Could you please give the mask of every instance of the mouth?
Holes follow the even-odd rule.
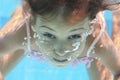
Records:
[[[69,61],[67,59],[61,60],[54,58],[53,58],[55,61],[60,62],[64,62]]]

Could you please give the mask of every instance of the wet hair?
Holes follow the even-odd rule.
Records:
[[[36,13],[40,15],[45,15],[49,14],[54,15],[60,14],[60,11],[61,9],[64,15],[65,16],[69,16],[69,14],[70,14],[75,10],[77,10],[78,12],[82,9],[80,8],[86,7],[86,10],[89,16],[89,17],[91,20],[95,18],[96,14],[100,11],[108,9],[111,9],[110,5],[111,6],[116,4],[120,4],[119,0],[109,0],[111,1],[105,0],[25,0],[28,4],[31,9],[31,10],[33,14]]]

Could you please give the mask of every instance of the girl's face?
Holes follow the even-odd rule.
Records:
[[[36,22],[34,26],[32,27],[34,32],[36,33],[34,35],[36,39],[36,42],[39,47],[40,52],[42,53],[46,60],[50,62],[54,65],[58,67],[64,67],[72,62],[78,58],[78,56],[79,56],[83,57],[81,55],[85,46],[85,45],[87,34],[90,30],[88,17],[85,18],[81,21],[75,22],[73,18],[73,20],[66,21],[61,18],[61,16],[57,16],[56,18],[50,20],[48,19],[44,19],[37,15]]]

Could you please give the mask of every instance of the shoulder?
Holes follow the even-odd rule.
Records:
[[[6,32],[12,32],[15,31],[17,29],[20,28],[20,26],[19,25],[22,23],[22,21],[24,19],[22,14],[22,6],[18,7],[13,13],[10,19],[5,26],[4,25],[0,32],[4,33],[6,31]],[[21,27],[23,27],[21,26]]]
[[[3,45],[4,45],[4,49],[3,49],[2,45],[0,46],[0,48],[1,46],[4,51],[5,50],[10,51],[7,49],[12,49],[17,47],[21,47],[24,40],[24,37],[26,37],[26,30],[24,18],[23,13],[22,6],[21,6],[16,9],[11,17],[11,18],[7,24],[0,30],[0,44],[4,44]]]
[[[13,13],[10,19],[5,25],[6,26],[2,26],[4,27],[0,30],[0,38],[5,37],[3,36],[8,35],[16,37],[20,37],[20,34],[22,37],[22,34],[26,34],[26,19],[23,14],[23,9],[22,5],[17,8],[16,9]],[[29,19],[31,18],[26,18]],[[29,25],[29,22],[28,23]]]
[[[95,22],[93,27],[94,29],[94,30],[91,36],[92,36],[92,42],[90,46],[92,48],[98,49],[96,51],[97,54],[100,50],[100,52],[103,51],[103,53],[106,49],[107,51],[109,47],[110,50],[110,46],[113,45],[113,41],[112,40],[108,34],[106,29],[106,25],[104,24],[106,24],[105,20],[101,20],[101,18],[99,18],[98,21]],[[103,15],[103,17],[104,17],[104,16]],[[102,48],[101,49],[101,47],[102,47]]]

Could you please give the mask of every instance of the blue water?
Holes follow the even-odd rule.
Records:
[[[104,15],[106,20],[107,30],[108,33],[111,38],[112,36],[112,12],[107,10],[108,11],[105,11]]]
[[[20,5],[21,1],[19,0],[0,0],[0,27],[1,29],[3,25],[9,20],[12,13],[15,8]]]
[[[36,59],[30,59],[26,57],[25,57],[6,77],[5,80],[42,80],[40,79],[45,80],[89,80],[88,75],[86,69],[84,65],[80,64],[76,67],[72,67],[70,64],[68,67],[64,68],[56,68],[47,63],[43,63],[43,62],[39,64]],[[0,3],[0,27],[1,29],[3,25],[8,21],[9,21],[10,17],[10,16],[15,8],[20,5],[21,1],[17,0],[1,0]],[[112,24],[111,20],[112,16],[111,18],[112,15],[110,11],[106,11],[105,14],[106,19],[107,23],[108,26],[111,26]],[[110,27],[108,27],[108,31],[108,32],[111,37],[112,28]]]

